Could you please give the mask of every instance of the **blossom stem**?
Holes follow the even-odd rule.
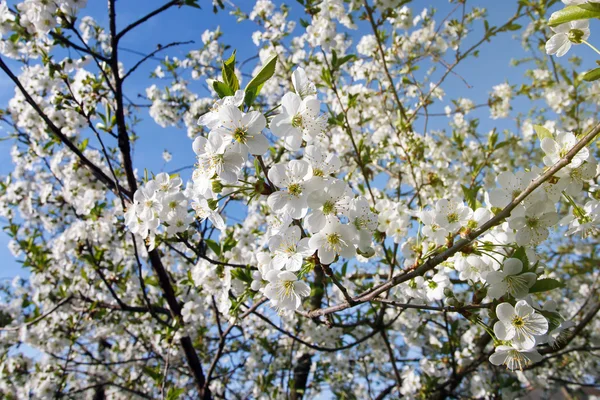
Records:
[[[582,42],[589,46],[589,47],[597,53],[600,54],[600,51],[594,46],[585,40],[582,40]]]

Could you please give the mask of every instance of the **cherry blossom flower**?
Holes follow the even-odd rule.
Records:
[[[266,120],[263,114],[256,111],[252,111],[248,113],[242,113],[237,107],[230,105],[221,107],[218,114],[219,120],[219,125],[212,131],[222,136],[224,140],[235,142],[233,149],[238,152],[244,154],[262,155],[266,152],[269,146],[268,141],[261,131],[266,127]]]
[[[350,206],[352,192],[344,180],[336,180],[322,190],[314,190],[308,197],[307,202],[312,211],[306,217],[305,224],[310,233],[314,233],[319,231],[325,226],[326,222],[332,219],[337,219],[338,214],[347,215]]]
[[[500,345],[495,348],[495,352],[489,357],[489,361],[496,366],[505,365],[509,370],[513,371],[517,369],[523,370],[523,367],[542,360],[542,356],[537,351],[532,349],[526,350],[504,345]]]
[[[352,200],[350,209],[348,215],[350,219],[350,226],[355,229],[358,237],[358,247],[361,252],[365,253],[369,251],[371,245],[373,232],[377,229],[378,223],[377,215],[371,211],[369,204],[366,198],[361,196]]]
[[[541,147],[546,155],[543,159],[545,166],[552,166],[565,156],[568,151],[572,149],[577,142],[577,140],[574,134],[569,132],[561,132],[556,135],[556,139],[548,138],[541,139]],[[574,156],[569,165],[572,169],[578,167],[589,157],[589,150],[584,147]]]
[[[296,310],[301,306],[302,298],[310,295],[310,287],[304,282],[299,280],[293,272],[273,270],[267,273],[265,278],[269,282],[263,291],[266,297],[270,299],[271,303],[275,308],[283,310]]]
[[[198,124],[205,126],[210,130],[217,128],[221,121],[219,114],[220,110],[225,107],[229,106],[240,107],[244,100],[245,92],[242,90],[237,90],[234,96],[227,96],[215,102],[212,108],[198,119]]]
[[[165,193],[171,194],[179,191],[182,184],[181,178],[177,176],[173,177],[170,177],[169,174],[163,172],[158,174],[154,179],[156,189]]]
[[[559,218],[557,213],[552,209],[548,209],[548,204],[544,202],[538,202],[527,208],[525,215],[515,217],[510,219],[509,224],[510,228],[516,230],[516,243],[521,246],[531,244],[539,244],[547,238],[549,233],[548,229],[558,223]]]
[[[456,269],[460,272],[459,277],[462,280],[470,280],[474,282],[480,281],[483,275],[490,271],[491,267],[482,257],[471,255],[469,255],[466,259],[464,263],[456,263],[455,265]]]
[[[303,218],[306,214],[308,210],[307,198],[313,188],[311,179],[313,175],[312,168],[308,162],[303,160],[293,160],[283,164],[276,164],[269,170],[268,174],[269,180],[278,187],[285,189],[270,194],[267,200],[269,207],[277,213],[288,213],[292,218],[297,219]]]
[[[435,220],[435,211],[431,210],[425,210],[420,213],[419,216],[421,220],[424,225],[422,229],[423,235],[433,240],[435,244],[440,245],[444,245],[449,234],[448,230],[439,226]]]
[[[555,27],[550,27],[555,34],[548,40],[545,46],[546,53],[550,55],[556,55],[557,57],[561,57],[567,53],[573,44],[581,44],[583,40],[587,40],[590,35],[589,22],[588,20],[580,20],[578,21],[574,21],[562,24]]]
[[[499,340],[512,341],[515,346],[520,349],[529,350],[535,347],[535,336],[544,335],[548,330],[548,322],[542,315],[538,313],[524,300],[519,300],[514,307],[509,303],[501,303],[496,308],[496,314],[499,320],[494,325],[494,333]]]
[[[519,299],[525,297],[528,293],[530,287],[536,282],[536,275],[531,272],[522,273],[523,268],[523,264],[521,260],[514,258],[505,259],[502,271],[490,271],[485,277],[486,282],[490,285],[487,295],[494,299],[497,299],[508,293],[515,298]]]
[[[269,239],[269,250],[274,256],[272,262],[274,269],[280,270],[284,268],[289,271],[296,271],[301,270],[303,258],[309,256],[314,252],[308,247],[309,238],[301,238],[301,231],[299,227],[294,225],[279,234],[274,236]]]
[[[137,190],[134,196],[134,204],[131,206],[135,208],[135,212],[138,218],[143,221],[150,221],[156,218],[159,212],[161,212],[163,208],[163,204],[159,199],[156,190],[155,191],[156,185],[154,181],[150,181],[147,185]]]
[[[450,285],[450,281],[449,276],[442,272],[439,272],[433,276],[431,280],[427,281],[424,286],[427,298],[430,301],[440,300],[445,297],[444,293],[444,289]]]
[[[270,128],[274,135],[283,139],[286,150],[294,151],[298,150],[303,140],[310,142],[324,129],[324,119],[319,117],[320,102],[315,97],[307,97],[303,99],[295,93],[289,93],[285,94],[282,100],[282,113],[275,116],[270,124]]]
[[[178,233],[186,231],[190,225],[193,221],[193,217],[187,212],[187,209],[183,209],[179,208],[177,211],[170,213],[169,217],[164,221],[169,224],[167,228],[167,234],[172,236]]]
[[[319,261],[323,264],[331,264],[334,260],[336,255],[347,258],[352,258],[355,254],[355,250],[354,243],[356,239],[352,231],[348,225],[344,225],[336,220],[329,220],[320,231],[312,236],[309,241],[309,246],[313,252],[318,252]]]
[[[210,179],[216,174],[222,180],[227,183],[235,183],[244,162],[244,156],[232,149],[229,143],[225,142],[222,136],[213,131],[209,133],[208,138],[198,137],[193,141],[193,149],[197,156],[198,161],[197,168],[194,172],[197,176],[199,174]]]
[[[502,208],[506,207],[511,201],[519,195],[536,176],[534,173],[524,173],[522,172],[515,174],[511,172],[502,172],[497,176],[496,180],[500,187],[492,189],[489,194],[489,201],[492,206]]]
[[[304,69],[299,67],[293,72],[292,77],[292,82],[296,93],[302,100],[310,96],[315,96],[317,92],[315,84],[309,80],[306,73]]]
[[[202,221],[208,218],[215,227],[220,230],[225,230],[226,226],[224,221],[220,214],[212,209],[210,207],[206,199],[197,199],[191,203],[191,206],[196,213],[197,218]]]
[[[455,231],[459,228],[467,225],[473,214],[472,210],[462,202],[455,199],[450,200],[446,199],[441,199],[436,203],[435,210],[435,222],[441,227],[451,232]]]
[[[313,173],[315,180],[322,180],[321,184],[324,184],[333,178],[329,177],[339,172],[341,168],[341,162],[338,156],[332,153],[324,153],[318,146],[310,145],[304,149],[304,159],[309,162],[313,169]]]
[[[573,196],[577,196],[582,191],[584,184],[597,176],[598,164],[594,157],[588,157],[586,161],[577,167],[569,168],[564,168],[557,173],[557,176],[560,177],[561,187],[563,187],[566,194]]]

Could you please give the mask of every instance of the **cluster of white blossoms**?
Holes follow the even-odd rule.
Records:
[[[579,231],[585,236],[597,232],[599,217],[598,200],[590,199],[584,208],[575,202],[585,185],[589,185],[598,174],[598,163],[586,147],[572,156],[571,162],[550,181],[545,183],[513,208],[506,221],[490,230],[468,251],[454,255],[444,267],[413,279],[396,287],[394,294],[399,300],[426,303],[437,300],[453,301],[453,294],[443,290],[451,287],[450,280],[454,271],[459,272],[459,278],[473,285],[482,284],[486,301],[513,299],[517,305],[505,302],[499,305],[495,315],[500,321],[493,326],[496,338],[500,343],[490,361],[495,364],[506,364],[510,369],[521,368],[525,365],[540,359],[535,345],[547,343],[548,322],[545,315],[554,318],[553,335],[557,336],[572,324],[551,312],[541,313],[530,297],[530,293],[545,270],[534,265],[536,258],[532,251],[511,253],[510,248],[515,245],[530,249],[548,240],[550,230],[560,222],[556,206],[564,198],[572,208],[572,212],[560,224],[568,226],[567,235]],[[490,220],[497,212],[506,207],[538,177],[545,171],[535,165],[530,171],[502,172],[497,176],[497,187],[489,189],[485,194],[487,205],[472,209],[460,199],[441,199],[418,215],[420,223],[418,241],[408,240],[402,246],[406,266],[416,265],[418,256],[441,246],[451,246],[456,236],[467,236]],[[538,127],[544,164],[548,167],[556,165],[578,141],[572,133],[558,132],[554,134],[542,127]],[[389,218],[390,211],[381,209],[379,230],[387,232],[386,225],[393,226],[390,221],[402,221],[401,217]]]
[[[143,237],[155,235],[161,221],[166,227],[166,236],[185,231],[192,221],[185,201],[192,201],[191,206],[201,220],[208,218],[217,229],[225,230],[226,226],[218,211],[218,202],[238,193],[266,198],[268,227],[263,238],[265,245],[253,259],[257,268],[252,277],[251,290],[263,293],[279,311],[294,311],[302,307],[302,299],[310,295],[312,289],[304,280],[307,265],[318,268],[334,263],[339,257],[349,260],[374,254],[373,241],[378,235],[401,247],[405,266],[418,265],[420,257],[440,247],[451,246],[457,236],[464,236],[484,225],[500,210],[510,204],[543,170],[535,166],[528,171],[498,173],[497,186],[485,191],[486,205],[470,201],[478,207],[471,207],[458,197],[437,200],[433,206],[416,213],[406,212],[406,203],[381,198],[373,207],[365,196],[355,194],[348,181],[338,178],[341,168],[340,158],[323,147],[320,137],[326,127],[314,86],[302,68],[297,68],[292,75],[294,91],[283,94],[278,114],[246,109],[243,89],[221,98],[197,121],[209,131],[194,140],[193,147],[197,160],[191,183],[183,194],[181,180],[162,174],[135,192],[135,204],[126,212],[126,221],[131,230]],[[511,370],[539,358],[535,344],[548,342],[543,339],[549,328],[548,320],[532,302],[529,294],[544,270],[532,267],[523,252],[518,258],[512,246],[536,246],[548,238],[550,229],[560,222],[555,205],[564,197],[570,200],[580,192],[585,184],[597,175],[597,162],[584,147],[552,181],[546,183],[514,208],[506,221],[486,233],[480,243],[473,243],[470,251],[458,253],[442,266],[396,287],[393,293],[397,299],[419,303],[453,300],[451,280],[455,270],[459,279],[485,287],[485,298],[491,301],[511,299],[516,303],[503,302],[497,306],[494,332],[498,345],[490,360],[493,364],[506,364]],[[559,161],[578,142],[572,133],[551,132],[539,126],[544,165],[548,167]],[[572,231],[594,229],[600,207],[592,203],[572,213],[577,217],[566,220]],[[266,167],[261,158],[270,148],[269,131],[293,157]],[[509,110],[510,85],[504,84],[493,88],[499,100],[492,107],[492,118],[505,116]],[[198,300],[186,303],[186,320],[193,320],[193,307],[200,307]],[[419,236],[406,240],[415,219],[419,222]],[[568,322],[555,317],[554,333],[569,326]],[[527,254],[533,261],[536,255]]]
[[[599,374],[594,352],[600,333],[599,274],[600,203],[597,107],[600,97],[600,70],[580,73],[590,34],[586,15],[600,19],[600,0],[563,0],[567,7],[548,17],[560,1],[496,2],[488,12],[467,2],[440,2],[420,10],[401,0],[276,2],[213,1],[221,26],[192,32],[202,40],[169,42],[160,34],[154,51],[147,42],[125,58],[124,54],[147,18],[157,25],[180,19],[161,20],[162,11],[198,13],[198,18],[211,18],[200,0],[172,1],[142,11],[139,26],[119,1],[109,1],[109,16],[76,14],[86,0],[0,0],[0,54],[22,86],[0,112],[2,143],[15,142],[10,153],[15,168],[0,183],[0,226],[9,236],[11,251],[27,269],[27,278],[0,283],[0,346],[3,350],[0,398],[92,396],[166,398],[283,397],[314,398],[352,392],[356,398],[515,398],[535,386],[548,397],[562,381],[587,384]],[[509,54],[526,75],[487,83],[482,96],[469,98],[461,83],[472,84],[468,71],[480,65],[486,44],[518,32],[525,51]],[[146,143],[156,155],[154,168],[172,167],[174,173],[149,174],[134,180]],[[188,133],[188,152],[172,153],[147,129],[150,118],[166,140]],[[257,55],[257,67],[238,62],[224,55],[234,47],[242,57]],[[232,35],[226,18],[252,27],[244,37]],[[492,8],[512,8],[515,14],[508,22]],[[144,71],[150,74],[145,92],[137,83]],[[141,93],[136,101],[126,95],[134,90]]]
[[[338,257],[355,258],[357,249],[365,254],[372,251],[371,244],[373,233],[377,225],[377,218],[364,197],[356,196],[345,181],[335,178],[341,167],[339,158],[319,146],[318,135],[324,131],[325,119],[320,114],[320,105],[314,84],[308,80],[304,70],[298,67],[292,76],[294,91],[284,94],[281,103],[281,112],[270,119],[269,130],[283,142],[285,149],[294,152],[300,150],[304,142],[302,158],[274,164],[268,171],[264,181],[269,193],[266,201],[277,223],[277,229],[270,229],[267,238],[271,261],[261,265],[255,279],[269,284],[259,286],[275,307],[284,310],[293,310],[301,307],[301,298],[310,295],[310,288],[295,275],[302,268],[303,260],[316,254],[320,264],[329,265]],[[233,96],[227,96],[217,102],[198,122],[210,130],[207,137],[196,137],[193,146],[198,162],[193,174],[193,186],[199,202],[216,201],[220,198],[213,188],[233,188],[234,192],[247,190],[242,186],[236,186],[242,170],[250,154],[258,158],[267,151],[269,144],[264,133],[267,123],[265,116],[258,111],[240,112],[246,94],[240,90]]]
[[[193,220],[188,211],[188,199],[181,190],[182,180],[178,177],[171,178],[167,173],[160,173],[154,179],[150,180],[135,192],[133,199],[133,204],[127,207],[125,214],[125,222],[130,231],[138,235],[143,239],[149,238],[149,243],[153,243],[161,225],[166,227],[166,234],[170,236],[186,231]]]
[[[67,15],[75,15],[79,9],[83,8],[87,5],[87,0],[62,0],[56,1],[34,0],[27,0],[17,5],[17,7],[21,13],[21,19],[20,24],[28,30],[32,34],[45,34],[55,27],[57,20],[56,14],[59,11]]]

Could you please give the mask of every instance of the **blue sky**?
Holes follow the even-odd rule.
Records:
[[[165,44],[175,41],[194,40],[195,44],[168,49],[166,54],[183,58],[188,51],[201,46],[201,35],[206,29],[215,30],[219,25],[224,33],[223,42],[231,45],[238,53],[238,61],[257,55],[257,49],[250,37],[257,27],[252,21],[235,24],[235,18],[223,12],[214,15],[210,6],[200,10],[187,7],[182,9],[171,9],[128,34],[121,43],[121,59],[127,68],[132,66],[141,57],[128,51],[133,50],[144,53],[152,52],[158,43]],[[437,110],[441,111],[451,98],[468,97],[478,104],[486,101],[492,86],[507,81],[518,83],[523,80],[523,68],[509,67],[510,59],[524,56],[519,39],[514,33],[508,32],[494,38],[492,44],[483,45],[478,59],[472,59],[459,66],[457,72],[468,80],[469,87],[458,77],[451,75],[443,87],[448,96]],[[145,168],[155,173],[160,172],[164,164],[161,155],[166,148],[174,154],[173,160],[163,170],[170,171],[194,163],[194,157],[190,142],[184,130],[172,128],[161,128],[153,122],[145,109],[138,115],[144,120],[136,129],[141,138],[134,148],[134,165],[141,170]],[[150,11],[164,4],[164,0],[129,0],[117,2],[117,26],[121,28]],[[470,0],[468,6],[486,7],[489,11],[490,25],[499,25],[511,17],[516,8],[517,0]],[[159,62],[152,60],[139,69],[125,87],[125,91],[129,98],[136,101],[137,94],[144,94],[146,87],[150,86],[149,75]],[[26,275],[7,249],[8,237],[0,231],[0,278]],[[106,1],[88,0],[88,6],[80,15],[92,16],[103,26],[107,27]],[[443,0],[431,1],[415,0],[411,6],[416,13],[433,4],[438,8],[438,21],[456,6]],[[9,153],[12,143],[8,141],[0,141],[0,177],[12,170]],[[490,130],[495,126],[501,129],[513,126],[509,121],[492,121],[485,110],[480,113],[482,132]],[[12,85],[4,75],[0,75],[0,103],[4,108],[13,94]],[[291,18],[297,20],[304,15],[300,4],[291,0],[287,2],[291,9]],[[433,129],[443,129],[447,123],[447,117],[433,118],[429,125]],[[590,49],[580,45],[574,53],[592,60],[594,55]],[[482,22],[477,22],[477,29],[466,42],[471,43],[482,36]],[[237,0],[244,11],[249,12],[254,2],[247,0]],[[512,107],[527,107],[527,103],[519,99]],[[360,28],[352,35],[360,35],[364,30],[364,22],[359,22]],[[3,126],[0,137],[7,132]],[[298,24],[295,30],[300,31],[302,27]],[[198,82],[199,91],[203,81]],[[211,3],[200,0],[200,4]],[[592,25],[592,41],[594,25]]]

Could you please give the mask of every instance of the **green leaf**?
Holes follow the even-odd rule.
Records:
[[[233,93],[228,85],[222,82],[218,81],[215,80],[213,83],[213,87],[215,91],[216,91],[220,98],[223,98],[227,96],[231,96],[235,93]]]
[[[356,58],[356,55],[352,54],[349,54],[341,58],[338,58],[337,53],[336,51],[332,49],[332,68],[334,71],[338,70],[341,66],[347,62]]]
[[[600,18],[600,8],[595,7],[595,5],[585,4],[587,5],[574,5],[568,6],[563,9],[552,14],[549,21],[549,26],[555,26],[573,21],[587,19],[596,18]]]
[[[150,367],[146,366],[145,366],[141,368],[145,373],[151,377],[158,385],[162,382],[162,374],[158,371],[157,371]]]
[[[549,130],[544,127],[540,125],[533,125],[533,127],[540,141],[541,141],[546,138],[554,139],[552,134]]]
[[[182,394],[185,393],[185,389],[184,388],[180,388],[170,387],[167,393],[166,398],[168,400],[175,400],[179,399]]]
[[[357,58],[357,56],[353,54],[349,54],[345,56],[338,60],[338,67],[340,67],[344,64],[348,62]]]
[[[205,239],[204,241],[209,248],[218,256],[220,256],[221,252],[221,248],[219,244],[218,244],[214,241],[210,239]]]
[[[185,6],[188,6],[200,9],[202,8],[197,4],[197,0],[185,0],[184,3]]]
[[[563,283],[558,281],[554,279],[546,278],[548,279],[543,279],[539,280],[529,289],[529,293],[533,293],[546,292],[557,288],[561,288],[565,286]]]
[[[235,73],[236,53],[235,49],[229,59],[223,61],[222,75],[224,83],[228,86],[231,92],[234,93],[239,89],[239,82],[237,77]]]
[[[251,284],[253,280],[252,275],[249,270],[245,270],[241,268],[233,268],[232,270],[231,268],[231,273],[232,277],[233,277],[248,284]]]
[[[348,262],[346,261],[343,265],[342,267],[341,274],[343,276],[345,276],[347,272]]]
[[[79,145],[79,150],[83,152],[87,147],[89,143],[89,138],[85,138]]]
[[[589,71],[584,74],[583,79],[586,81],[591,82],[600,79],[600,68],[596,68],[594,69]]]
[[[257,75],[252,78],[252,79],[247,85],[245,89],[245,103],[247,107],[250,107],[260,92],[264,83],[268,81],[274,74],[277,61],[277,56],[273,56],[262,68]]]
[[[463,185],[461,185],[466,201],[469,207],[474,210],[477,208],[477,194],[480,187],[478,186],[472,187],[474,188],[469,188]]]
[[[600,4],[588,2],[589,3],[580,4],[579,7],[584,9],[587,10],[598,12],[600,12]]]

